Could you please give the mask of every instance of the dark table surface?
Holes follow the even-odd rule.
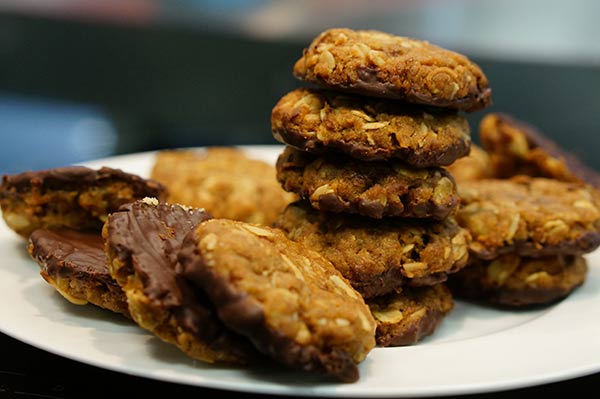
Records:
[[[216,390],[165,382],[133,376],[95,367],[55,355],[26,344],[6,335],[0,333],[0,398],[73,398],[96,397],[125,397],[129,396],[140,397],[154,393],[168,393],[170,397],[202,397],[227,398],[231,397],[258,398],[269,398],[274,396],[222,390]],[[551,397],[589,393],[600,391],[600,373],[548,384],[512,390],[468,395],[468,397],[475,399],[500,399],[520,397]]]

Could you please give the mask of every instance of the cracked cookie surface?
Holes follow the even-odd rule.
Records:
[[[473,111],[484,108],[491,103],[491,91],[487,78],[479,67],[465,56],[442,48],[423,41],[372,30],[355,30],[339,28],[325,31],[318,35],[304,52],[302,57],[295,63],[293,73],[297,78],[335,90],[352,92],[362,95],[404,100],[408,102],[468,111]]]
[[[342,152],[355,158],[367,161],[399,159],[415,167],[425,167],[449,165],[457,159],[468,154],[471,143],[469,126],[464,116],[442,110],[425,110],[404,103],[346,95],[327,91],[301,88],[288,93],[279,100],[272,110],[271,121],[272,133],[277,140],[303,150],[319,154],[330,151]]]

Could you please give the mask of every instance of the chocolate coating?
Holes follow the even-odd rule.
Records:
[[[88,303],[119,313],[129,317],[126,297],[117,282],[111,277],[107,265],[107,260],[104,249],[104,243],[100,234],[96,233],[85,233],[67,229],[62,229],[54,231],[43,229],[37,229],[30,235],[29,240],[28,252],[40,267],[40,275],[63,296],[71,302],[82,305]]]
[[[140,306],[143,310],[132,311],[133,318],[144,327],[148,328],[166,340],[180,345],[180,339],[171,336],[166,339],[163,335],[165,330],[173,327],[162,325],[149,327],[143,323],[149,317],[148,313],[162,315],[156,318],[165,323],[172,315],[177,325],[174,334],[179,334],[181,330],[188,332],[204,346],[216,353],[226,353],[239,360],[245,358],[250,351],[245,343],[239,344],[239,339],[226,329],[218,319],[210,303],[202,292],[191,287],[189,283],[177,273],[178,262],[177,256],[186,235],[202,222],[212,218],[204,210],[160,203],[154,204],[143,201],[137,201],[121,207],[119,211],[111,214],[104,230],[113,264],[126,265],[113,272],[121,286],[126,287],[131,276],[136,276],[141,283],[145,297]],[[217,360],[236,361],[227,356],[214,355],[216,358],[202,360],[212,361]],[[190,348],[183,346],[182,351],[187,352]]]
[[[119,211],[110,215],[108,225],[108,244],[115,252],[117,257],[124,262],[130,261],[135,273],[139,276],[144,286],[144,291],[150,300],[159,302],[165,306],[179,306],[183,304],[183,297],[180,286],[183,284],[177,280],[175,273],[175,267],[177,263],[177,253],[186,234],[190,231],[199,223],[210,218],[210,214],[198,209],[186,210],[179,206],[172,206],[165,204],[149,205],[144,202],[139,201],[122,206]]]
[[[13,188],[18,192],[26,192],[30,190],[32,186],[42,187],[47,190],[53,190],[57,189],[64,190],[78,189],[82,186],[98,186],[110,181],[123,181],[129,184],[134,192],[139,193],[144,192],[146,196],[160,198],[165,188],[159,183],[151,180],[147,180],[133,174],[127,173],[121,170],[107,167],[102,167],[97,170],[81,166],[68,166],[39,171],[29,171],[13,175],[4,175],[2,181],[2,185],[7,188]],[[0,199],[7,194],[4,190],[0,190]]]
[[[105,283],[117,285],[108,272],[102,237],[98,234],[80,232],[66,229],[55,231],[39,229],[31,233],[30,240],[32,251],[31,256],[39,262],[43,263],[48,274],[66,276],[73,275],[84,275],[97,280],[101,280]]]

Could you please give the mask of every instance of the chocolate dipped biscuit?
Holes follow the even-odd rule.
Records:
[[[272,132],[275,139],[299,149],[317,154],[329,152],[340,152],[364,161],[398,159],[413,167],[428,167],[449,165],[459,158],[468,154],[471,142],[469,126],[465,117],[449,111],[418,108],[405,103],[353,96],[327,91],[301,88],[288,93],[279,100],[272,110],[271,123]]]
[[[277,176],[283,188],[309,200],[313,207],[320,210],[338,213],[354,213],[378,219],[388,216],[442,219],[446,218],[458,205],[458,195],[454,180],[448,172],[441,168],[415,169],[407,166],[400,161],[374,162],[366,163],[338,154],[316,156],[287,146],[276,162]]]
[[[295,369],[324,374],[341,381],[352,382],[359,378],[357,366],[375,345],[375,323],[368,308],[361,297],[338,271],[320,254],[287,239],[281,231],[269,227],[222,219],[213,219],[199,225],[186,239],[179,256],[184,276],[207,294],[217,310],[219,316],[227,326],[250,339],[257,349],[276,361]]]
[[[246,363],[255,357],[255,352],[244,338],[228,330],[217,317],[212,306],[202,291],[195,289],[177,273],[177,256],[185,235],[211,216],[203,210],[162,203],[148,199],[124,205],[118,211],[111,214],[103,230],[110,273],[122,288],[126,295],[131,316],[136,323],[153,333],[164,341],[175,345],[190,357],[206,362]]]
[[[54,229],[65,227],[77,230],[87,230],[100,232],[108,214],[115,211],[123,204],[147,197],[164,198],[166,194],[165,188],[161,184],[118,169],[103,167],[97,170],[81,166],[71,166],[38,171],[32,171],[11,175],[4,175],[0,187],[0,207],[7,226],[22,236],[27,238],[31,232],[39,228]]]
[[[55,231],[43,229],[33,231],[29,238],[28,252],[40,267],[40,275],[65,298],[73,304],[82,305],[89,303],[130,317],[125,295],[108,270],[103,240],[100,233],[88,233],[65,229]]]
[[[315,38],[294,66],[293,73],[299,79],[338,91],[350,92],[355,94],[399,100],[419,104],[468,111],[474,111],[487,107],[491,102],[491,91],[487,78],[479,67],[465,56],[431,44],[425,41],[399,36],[373,30],[356,30],[336,28],[324,31]]]

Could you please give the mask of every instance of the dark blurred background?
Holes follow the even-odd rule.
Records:
[[[276,144],[270,133],[270,110],[281,96],[301,84],[291,76],[292,65],[315,35],[330,27],[370,28],[422,39],[465,54],[480,64],[492,84],[494,106],[469,116],[475,140],[478,122],[486,112],[504,111],[532,124],[599,170],[600,159],[595,153],[600,140],[600,4],[594,0],[545,0],[345,1],[337,0],[287,1],[246,0],[52,0],[0,0],[0,173],[57,166],[122,153],[178,147],[239,144]]]

